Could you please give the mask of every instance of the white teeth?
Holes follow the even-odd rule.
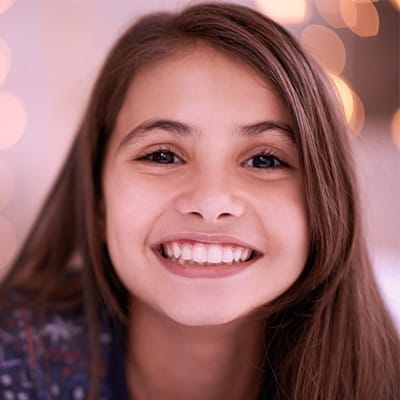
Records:
[[[199,244],[195,244],[192,249],[193,261],[199,263],[203,263],[207,262],[207,249],[205,245]]]
[[[242,251],[242,253],[240,257],[241,262],[242,261],[245,261],[249,256],[250,250],[248,249],[244,249],[244,251]]]
[[[192,260],[192,251],[189,245],[184,245],[182,248],[181,258],[182,258],[187,261]]]
[[[181,250],[179,245],[175,242],[174,241],[172,245],[173,247],[173,256],[178,259],[179,258],[181,254]]]
[[[165,256],[181,264],[191,264],[208,265],[223,264],[221,263],[229,264],[243,262],[248,260],[251,253],[250,249],[238,246],[234,246],[214,244],[196,243],[196,244],[176,242],[170,242],[163,245],[164,253]]]
[[[240,259],[242,253],[242,249],[239,248],[235,248],[233,252],[233,257],[235,262],[238,262]]]
[[[233,252],[231,247],[224,247],[223,250],[222,257],[222,261],[226,263],[232,263],[233,259]]]
[[[178,263],[183,265],[184,263],[185,265],[185,260],[181,257],[177,260],[178,262]]]
[[[164,247],[167,254],[169,258],[172,258],[174,256],[173,247],[171,243],[169,243]]]
[[[214,264],[221,263],[222,259],[222,249],[220,246],[216,245],[212,245],[208,247],[207,261],[210,263]]]

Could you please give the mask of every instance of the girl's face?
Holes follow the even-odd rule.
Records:
[[[141,70],[134,78],[118,116],[105,161],[103,180],[105,215],[105,235],[111,259],[118,275],[132,295],[132,301],[141,303],[179,323],[190,325],[214,325],[232,321],[273,300],[293,284],[303,269],[309,247],[307,217],[298,152],[292,138],[288,111],[272,89],[247,67],[212,49],[197,48]]]

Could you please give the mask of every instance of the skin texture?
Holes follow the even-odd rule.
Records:
[[[249,398],[250,387],[257,387],[258,378],[255,367],[261,363],[263,321],[251,316],[252,311],[276,298],[292,285],[303,269],[308,251],[308,227],[301,172],[296,146],[282,130],[274,128],[252,135],[238,135],[239,128],[265,121],[273,121],[290,125],[289,113],[269,86],[247,67],[210,48],[197,47],[142,70],[135,76],[119,114],[109,146],[104,168],[103,180],[106,241],[115,270],[132,295],[132,319],[129,338],[128,375],[136,376],[135,398],[195,398],[207,388],[210,398]],[[154,252],[154,246],[171,234],[221,234],[231,236],[260,251],[263,255],[249,267],[237,274],[222,278],[187,278],[173,274],[163,267]],[[191,127],[191,131],[182,136],[166,128],[151,129],[127,140],[129,132],[143,122],[156,119],[178,121]],[[172,163],[162,164],[150,161],[159,148],[167,150]],[[272,153],[266,163],[260,161],[259,152]]]

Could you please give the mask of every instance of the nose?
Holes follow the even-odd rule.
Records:
[[[190,215],[198,218],[210,223],[216,223],[242,216],[245,211],[245,201],[239,197],[237,185],[224,174],[208,171],[201,174],[197,174],[188,181],[177,200],[176,205],[178,212],[183,215]]]

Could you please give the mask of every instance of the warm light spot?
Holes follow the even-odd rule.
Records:
[[[341,15],[340,5],[339,1],[315,0],[315,5],[319,13],[324,20],[334,28],[340,28],[347,27]]]
[[[400,109],[399,107],[395,113],[394,114],[391,122],[391,126],[392,136],[395,144],[400,150]]]
[[[337,92],[340,102],[342,103],[344,114],[350,128],[351,133],[356,135],[360,133],[364,127],[365,119],[365,112],[363,104],[359,97],[343,79],[333,74],[329,74],[337,90]]]
[[[271,18],[282,24],[297,24],[305,22],[308,16],[308,0],[279,0],[281,1],[273,0],[256,0],[256,3],[262,12],[263,12]]]
[[[390,0],[391,3],[394,7],[395,8],[399,11],[400,11],[400,0]]]
[[[311,53],[324,68],[335,74],[340,74],[344,68],[346,60],[346,54],[344,44],[336,33],[329,28],[321,25],[308,25],[303,31],[301,37],[301,42],[306,49]]]
[[[339,0],[339,8],[341,16],[346,26],[350,28],[354,27],[356,25],[358,16],[356,3],[352,0]]]
[[[0,91],[0,149],[8,148],[15,144],[21,137],[26,127],[27,118],[25,108],[21,100],[15,95],[11,93],[3,91]]]
[[[7,76],[9,72],[11,65],[11,52],[6,42],[0,38],[0,85],[3,83]]]
[[[351,129],[351,133],[357,135],[361,132],[364,127],[365,121],[365,110],[362,102],[359,96],[353,91],[352,90],[353,104],[353,111],[349,121],[349,124]]]
[[[4,13],[6,10],[10,8],[14,1],[15,0],[0,0],[0,14]]]
[[[9,203],[12,197],[14,190],[14,181],[13,174],[11,170],[5,162],[0,161],[0,210],[4,209]]]
[[[5,269],[15,256],[17,248],[17,242],[16,235],[15,231],[13,227],[5,218],[0,215],[0,277],[5,271]]]
[[[352,116],[354,108],[354,102],[353,93],[351,89],[347,83],[342,79],[335,75],[329,74],[337,90],[339,98],[343,106],[345,116],[347,121],[350,123]]]
[[[364,0],[361,2],[357,3],[357,20],[355,25],[350,28],[354,33],[361,37],[368,37],[377,35],[379,28],[379,16],[377,11],[374,5],[371,1]]]

